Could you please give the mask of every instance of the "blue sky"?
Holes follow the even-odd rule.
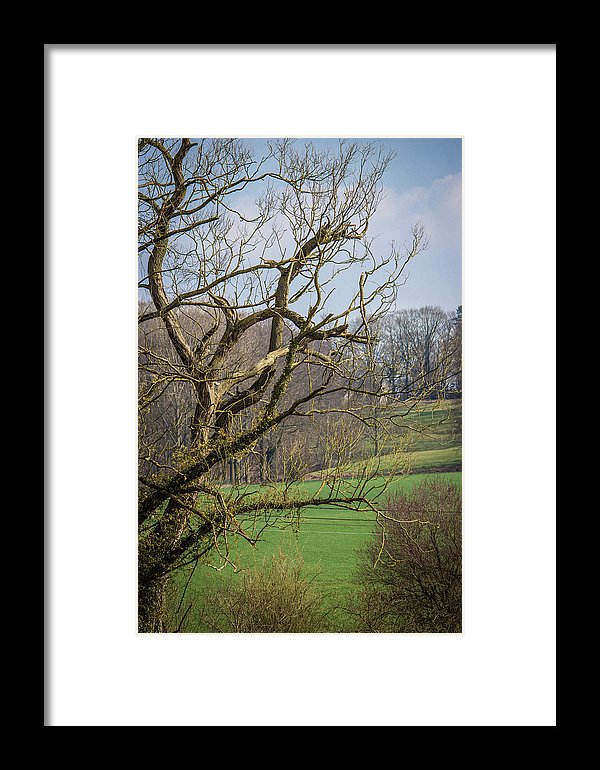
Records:
[[[396,308],[402,308],[438,305],[450,312],[462,303],[461,237],[462,231],[462,140],[458,138],[381,138],[381,142],[397,153],[384,176],[385,198],[369,226],[369,237],[376,237],[375,247],[384,250],[391,241],[402,242],[410,237],[412,225],[419,220],[425,225],[429,238],[429,248],[414,258],[405,274],[406,281],[399,289]],[[310,139],[317,146],[337,147],[337,139]],[[261,141],[249,139],[249,143],[259,146]]]
[[[396,153],[383,178],[384,197],[377,211],[369,223],[368,238],[375,238],[371,249],[380,255],[388,255],[391,243],[401,244],[405,241],[410,242],[412,227],[417,221],[425,226],[429,241],[428,249],[418,254],[405,269],[397,294],[396,309],[435,305],[452,312],[462,303],[461,291],[462,175],[462,140],[454,138],[383,138],[378,141]],[[335,290],[329,301],[328,311],[339,312],[347,306],[348,296],[355,293],[358,277],[356,270],[351,270],[338,276]],[[317,147],[328,148],[335,152],[338,147],[339,138],[310,138]],[[244,141],[255,149],[255,157],[260,158],[265,152],[265,139],[247,137]],[[246,198],[243,206],[249,207],[248,216],[252,215],[254,192],[249,190],[239,194],[238,202]]]
[[[415,307],[425,305],[439,305],[445,309],[452,310],[462,303],[461,292],[462,274],[461,261],[462,207],[462,141],[458,139],[395,139],[385,141],[398,152],[384,179],[386,197],[370,226],[371,236],[381,231],[381,239],[398,238],[404,240],[415,220],[420,220],[425,226],[429,236],[429,248],[411,261],[406,283],[399,290],[397,307]]]

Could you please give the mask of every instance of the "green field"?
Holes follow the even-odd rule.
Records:
[[[377,470],[382,474],[390,472],[393,462],[394,452],[401,444],[404,448],[407,468],[412,472],[460,471],[462,458],[461,443],[461,400],[455,400],[423,402],[415,405],[407,403],[406,407],[390,409],[387,413],[390,417],[387,434],[383,438]],[[359,473],[365,459],[371,457],[373,452],[373,442],[365,439],[358,451],[361,459],[344,467],[344,473],[350,477]],[[312,475],[317,478],[318,473]]]
[[[461,470],[462,455],[460,447],[448,447],[419,450],[411,450],[406,453],[406,461],[413,473],[434,472],[441,470]],[[392,468],[393,460],[391,455],[385,455],[379,459],[378,471],[382,474],[388,473]],[[348,476],[352,476],[360,470],[362,463],[358,462],[347,466],[346,470]]]
[[[330,608],[339,607],[352,590],[358,550],[368,543],[376,528],[375,515],[372,511],[359,511],[327,505],[302,508],[291,524],[278,526],[275,514],[270,526],[263,530],[255,548],[242,538],[230,537],[227,556],[239,571],[265,564],[280,551],[303,559],[305,576],[315,577],[315,584],[323,594],[324,603]],[[385,476],[392,470],[394,449],[401,436],[408,439],[406,473],[391,481],[385,495],[421,483],[428,477],[435,476],[461,485],[461,450],[460,427],[461,406],[459,401],[436,401],[390,411],[390,424],[397,422],[403,427],[389,431],[384,453],[373,470],[378,476],[370,482],[369,496],[372,500],[389,479]],[[211,566],[202,563],[177,575],[174,582],[174,594],[171,599],[173,608],[201,605],[206,591],[230,581],[240,580],[240,573],[227,563],[219,572],[215,568],[223,564],[214,553]],[[294,485],[295,493],[304,498],[315,497],[320,486],[315,473],[312,479]],[[352,487],[351,479],[361,471],[361,461],[344,466],[342,473]],[[240,492],[264,493],[267,489],[256,485],[243,488]],[[192,609],[189,614],[187,630],[205,630],[194,626]],[[361,448],[362,457],[369,458],[369,444]],[[180,602],[183,586],[185,590],[184,600]]]
[[[294,526],[270,527],[264,530],[258,543],[254,549],[243,539],[233,540],[230,544],[229,557],[239,570],[262,565],[280,551],[302,557],[306,576],[315,576],[316,584],[322,593],[325,605],[332,609],[341,606],[353,586],[353,576],[357,561],[357,551],[367,543],[376,528],[373,513],[352,511],[337,507],[324,505],[302,509],[299,519]],[[207,565],[198,565],[194,571],[179,575],[177,579],[178,588],[186,586],[185,599],[181,606],[186,608],[191,603],[202,603],[204,591],[228,580],[238,580],[241,573],[235,573],[232,567],[228,565],[219,572]],[[461,485],[461,472],[452,472],[439,474],[413,474],[401,477],[392,482],[388,492],[407,488],[433,475]],[[314,494],[318,487],[318,482],[312,481],[299,485],[306,495]],[[180,591],[172,599],[174,605],[179,605]],[[192,624],[189,630],[202,630],[193,628],[193,609],[188,619]]]

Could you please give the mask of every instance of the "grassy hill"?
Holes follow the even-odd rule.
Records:
[[[388,474],[397,461],[396,453],[399,446],[405,447],[405,461],[407,471],[415,473],[449,471],[460,471],[462,460],[462,433],[461,429],[462,409],[461,400],[428,401],[417,403],[407,402],[406,407],[389,410],[389,431],[382,438],[376,465],[377,473]],[[351,477],[357,475],[365,462],[371,462],[374,452],[374,441],[364,440],[358,452],[361,458],[344,466],[344,476]],[[320,477],[320,472],[314,472],[306,478],[315,479]]]

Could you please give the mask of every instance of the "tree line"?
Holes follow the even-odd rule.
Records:
[[[460,398],[462,389],[461,371],[462,305],[450,313],[437,305],[397,310],[382,317],[370,329],[373,344],[371,372],[362,376],[370,378],[371,392],[353,393],[344,387],[334,389],[321,404],[324,413],[312,415],[310,420],[291,418],[267,434],[261,435],[251,450],[226,458],[213,468],[213,476],[227,483],[256,483],[300,477],[340,460],[339,440],[336,452],[332,446],[334,426],[339,434],[347,421],[347,408],[350,401],[362,401],[363,410],[380,411],[400,401]],[[167,464],[191,442],[196,403],[193,388],[188,380],[177,376],[178,362],[163,325],[155,317],[139,327],[139,389],[146,406],[140,411],[139,442],[141,471],[148,475]],[[254,355],[268,351],[269,325],[263,322],[255,325],[236,351],[236,362],[248,361]],[[311,374],[310,363],[295,370],[289,388],[289,398],[297,396],[306,391]],[[209,321],[204,312],[192,309],[181,315],[181,327],[206,327]],[[363,431],[366,452],[379,453],[375,419],[368,431],[368,419]],[[251,408],[236,418],[241,423],[251,424],[254,414]],[[149,314],[150,303],[140,303],[140,315]],[[171,375],[165,373],[165,368],[171,368]],[[321,351],[327,347],[323,341]]]

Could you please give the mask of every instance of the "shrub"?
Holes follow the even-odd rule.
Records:
[[[302,633],[328,631],[327,614],[322,607],[322,597],[314,585],[314,579],[304,575],[304,565],[301,558],[279,553],[260,567],[243,572],[237,580],[230,580],[210,592],[203,603],[198,620],[206,631],[242,633]]]
[[[388,499],[381,520],[381,527],[376,536],[360,554],[357,578],[360,588],[353,607],[360,631],[387,632],[460,632],[462,615],[462,537],[461,494],[458,486],[436,479],[428,479],[406,492],[396,494]]]

